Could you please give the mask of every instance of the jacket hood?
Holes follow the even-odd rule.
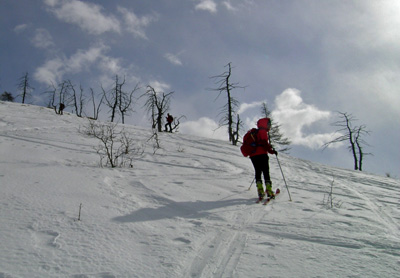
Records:
[[[257,127],[260,129],[261,128],[268,130],[270,130],[271,123],[270,118],[261,118],[263,119],[259,119],[257,123]]]

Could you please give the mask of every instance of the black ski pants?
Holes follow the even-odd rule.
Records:
[[[269,163],[269,158],[267,154],[260,154],[262,155],[257,155],[250,158],[254,167],[255,173],[255,178],[256,182],[261,181],[262,181],[262,173],[264,177],[264,181],[269,181],[270,183]]]

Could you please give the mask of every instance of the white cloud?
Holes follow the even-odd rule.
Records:
[[[157,20],[157,18],[158,17],[149,15],[147,16],[139,17],[134,13],[125,8],[119,6],[117,9],[122,15],[125,23],[125,27],[127,31],[133,34],[134,36],[142,38],[147,39],[147,37],[144,30],[144,27],[146,27],[152,22]]]
[[[223,7],[224,5],[226,9],[230,11],[233,11],[234,12],[238,10],[237,8],[233,7],[230,1],[223,1]]]
[[[244,122],[245,130],[244,130],[241,131],[246,131],[248,129],[249,129],[257,127],[257,122],[261,117],[258,115],[250,117],[245,117]]]
[[[170,62],[175,65],[182,66],[183,64],[181,60],[180,60],[178,56],[170,53],[168,53],[163,56]]]
[[[102,11],[103,9],[102,7],[96,4],[88,3],[76,0],[64,0],[60,1],[50,0],[45,0],[44,3],[48,6],[50,11],[55,14],[57,18],[63,21],[68,23],[72,23],[77,25],[84,30],[92,34],[101,34],[105,32],[111,31],[120,32],[120,23],[115,17],[111,16],[104,15]]]
[[[67,72],[76,73],[80,72],[85,69],[86,69],[95,62],[99,59],[103,57],[103,53],[107,48],[106,46],[102,45],[98,46],[92,47],[87,50],[79,50],[74,54],[66,61],[66,64]]]
[[[57,57],[47,61],[43,65],[36,69],[34,75],[35,79],[41,82],[49,85],[52,84],[56,84],[62,80],[65,74],[77,74],[85,70],[88,70],[93,64],[98,63],[104,67],[105,64],[111,65],[110,61],[118,63],[111,58],[105,55],[105,51],[109,48],[103,45],[97,45],[99,46],[94,46],[86,50],[79,50],[69,58],[65,57]],[[100,67],[101,70],[105,68]]]
[[[160,93],[168,91],[170,89],[170,85],[169,84],[157,81],[152,81],[148,84],[154,89],[156,93]]]
[[[223,127],[219,128],[219,124],[215,122],[215,121],[211,119],[206,117],[202,117],[196,121],[191,121],[185,122],[180,124],[180,131],[183,133],[198,136],[216,139],[223,140],[228,140],[227,130]]]
[[[304,134],[303,130],[305,127],[310,128],[315,123],[321,120],[328,120],[332,114],[328,111],[322,111],[312,105],[305,104],[300,95],[300,91],[296,89],[288,88],[280,95],[275,98],[276,109],[272,113],[274,119],[281,124],[281,132],[290,139],[294,145],[301,145],[315,149],[320,147],[325,143],[333,139],[335,135],[332,133],[318,133]]]
[[[236,112],[240,115],[248,110],[248,109],[252,109],[256,108],[258,110],[256,111],[261,111],[262,104],[267,101],[255,101],[257,102],[247,103],[243,103],[240,105],[238,111]]]
[[[21,24],[14,27],[14,32],[18,34],[22,32],[28,28],[28,24]]]
[[[105,53],[111,48],[103,44],[99,44],[84,50],[79,50],[69,57],[61,56],[48,60],[41,66],[37,68],[34,74],[34,78],[40,82],[49,85],[56,85],[66,79],[75,78],[72,76],[77,75],[81,76],[83,72],[89,72],[93,74],[95,84],[92,82],[90,86],[101,84],[106,88],[113,85],[115,81],[115,76],[118,75],[121,79],[125,78],[127,87],[137,85],[139,82],[139,78],[133,75],[132,66],[124,67],[122,59],[109,56]],[[169,85],[161,83],[155,83],[160,88],[169,88]]]
[[[195,9],[198,10],[203,10],[208,11],[212,13],[216,13],[217,11],[217,4],[212,0],[201,0],[200,3],[195,6]]]
[[[99,63],[99,66],[102,71],[107,73],[107,75],[114,75],[124,73],[125,75],[125,71],[121,65],[121,59],[107,56],[102,56],[102,57]]]
[[[53,39],[51,35],[47,30],[42,28],[39,28],[35,30],[35,32],[34,36],[31,40],[31,41],[35,47],[40,48],[46,49],[50,47],[54,46],[54,44]]]
[[[65,71],[63,68],[64,68],[64,61],[60,58],[56,58],[51,60],[46,61],[44,65],[37,68],[34,74],[34,78],[38,81],[44,83],[48,85],[55,85],[61,80],[63,75]]]
[[[69,23],[75,24],[88,33],[98,35],[108,32],[115,32],[120,33],[123,26],[126,31],[131,33],[136,37],[147,39],[145,28],[152,22],[157,20],[157,15],[148,15],[140,17],[134,13],[123,7],[118,6],[117,11],[121,14],[118,18],[114,15],[108,15],[104,13],[104,9],[101,5],[85,2],[78,0],[44,0],[44,3],[48,6],[48,10],[52,12],[59,20]],[[122,20],[118,19],[122,16]]]
[[[121,82],[125,78],[125,88],[133,87],[140,82],[140,78],[133,75],[132,66],[124,67],[123,64],[123,60],[119,58],[109,57],[111,56],[102,55],[98,62],[96,64],[97,68],[103,73],[99,78],[100,83],[106,87],[115,86],[115,78],[117,74]]]

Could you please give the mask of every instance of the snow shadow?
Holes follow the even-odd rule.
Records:
[[[174,202],[170,200],[165,199],[168,203],[156,208],[143,208],[126,215],[113,218],[114,221],[123,223],[152,221],[164,219],[169,219],[178,217],[185,218],[199,218],[212,217],[213,213],[212,210],[221,208],[225,208],[229,209],[229,207],[234,206],[249,205],[252,201],[248,199],[234,199],[211,201],[178,202]]]

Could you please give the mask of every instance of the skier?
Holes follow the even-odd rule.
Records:
[[[167,128],[169,125],[170,131],[168,131],[172,133],[172,127],[171,125],[173,121],[173,118],[171,114],[170,116],[169,112],[167,118],[166,116],[167,123],[165,125],[165,131],[166,133],[168,129]]]
[[[59,108],[59,114],[62,115],[63,115],[63,111],[65,107],[66,106],[62,103],[60,103]]]
[[[263,200],[266,192],[268,197],[273,199],[275,196],[272,190],[272,183],[270,179],[269,166],[269,160],[268,153],[277,155],[277,151],[274,150],[269,142],[268,133],[271,127],[271,122],[269,118],[263,118],[258,120],[257,125],[258,129],[256,141],[257,142],[255,151],[249,155],[255,170],[255,177],[259,199],[259,200]],[[262,174],[263,174],[266,188],[265,192],[263,188],[262,178]]]

